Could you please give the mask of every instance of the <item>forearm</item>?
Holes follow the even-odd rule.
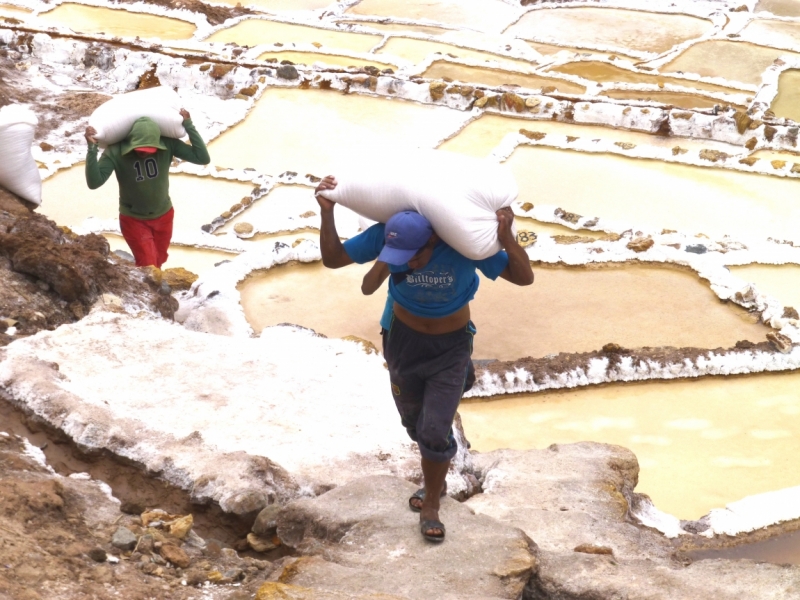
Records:
[[[321,209],[320,242],[320,249],[324,266],[331,268],[339,268],[350,264],[353,262],[345,250],[337,232],[334,218],[333,209]]]
[[[371,295],[381,287],[383,283],[388,277],[390,273],[388,264],[377,260],[372,267],[363,278],[361,289],[364,295]]]
[[[102,186],[110,176],[114,169],[113,163],[103,155],[99,161],[97,157],[98,149],[97,144],[90,144],[87,154],[85,166],[85,176],[88,187],[93,190]]]
[[[534,275],[531,266],[529,258],[526,252],[517,242],[513,236],[509,236],[505,239],[501,239],[509,259],[507,270],[508,274],[507,279],[514,284],[523,286],[532,284],[534,280]]]
[[[183,123],[190,140],[191,145],[185,143],[177,140],[174,146],[173,151],[174,156],[192,163],[203,165],[210,163],[210,156],[204,141],[192,123],[188,118]]]

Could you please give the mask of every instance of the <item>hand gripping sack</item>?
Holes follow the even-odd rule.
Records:
[[[183,120],[179,112],[182,107],[182,101],[176,92],[169,87],[159,86],[115,96],[107,102],[99,106],[89,118],[89,123],[97,132],[96,139],[101,147],[120,142],[125,139],[137,118],[149,117],[159,126],[162,136],[179,139],[187,135],[182,124]]]
[[[8,105],[0,109],[0,186],[6,189],[20,197],[37,205],[41,204],[41,179],[37,165],[31,153],[31,147],[38,120],[34,113],[28,109],[15,105]]]
[[[497,222],[496,211],[511,204],[518,196],[518,188],[510,168],[491,161],[439,151],[408,150],[401,153],[372,152],[360,158],[351,157],[333,173],[337,181],[337,188],[322,195],[369,219],[385,223],[393,214],[405,210],[413,210],[425,216],[431,223],[436,233],[449,245],[468,258],[478,260],[491,256],[502,249],[497,236]]]

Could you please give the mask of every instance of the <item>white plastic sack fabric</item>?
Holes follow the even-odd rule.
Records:
[[[476,260],[487,258],[502,249],[497,237],[497,222],[496,211],[511,204],[518,196],[518,186],[509,168],[492,161],[439,151],[409,150],[395,153],[372,152],[362,157],[351,157],[331,174],[337,179],[337,188],[322,195],[371,220],[385,223],[393,214],[405,210],[413,210],[425,216],[431,223],[436,233],[449,245],[466,257]]]
[[[115,96],[107,102],[99,106],[89,118],[89,123],[97,132],[96,138],[101,148],[124,140],[137,118],[149,117],[159,126],[162,136],[174,138],[182,138],[187,134],[182,124],[183,120],[179,112],[182,107],[182,101],[176,92],[169,87],[159,86]]]
[[[31,110],[17,105],[7,105],[0,109],[0,186],[22,198],[37,205],[41,204],[41,192],[42,188],[41,179],[37,165],[31,153],[31,148],[38,119]]]

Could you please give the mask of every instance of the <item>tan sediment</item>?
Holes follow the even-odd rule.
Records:
[[[370,15],[401,18],[411,20],[438,22],[454,26],[464,26],[481,31],[501,31],[511,23],[516,16],[516,8],[500,0],[444,0],[434,3],[424,0],[362,0],[354,6],[348,9],[347,14]]]
[[[781,73],[778,84],[778,93],[772,103],[771,108],[776,117],[783,117],[796,121],[800,121],[800,93],[798,90],[798,84],[800,84],[800,70],[792,69]]]
[[[70,3],[64,3],[50,11],[39,15],[40,20],[48,24],[65,26],[76,32],[91,34],[103,33],[114,36],[126,37],[157,38],[165,40],[179,40],[192,38],[195,28],[194,24],[176,19],[148,14],[134,13],[122,10],[81,5]]]
[[[255,46],[265,44],[280,44],[299,43],[312,44],[317,43],[332,49],[336,48],[356,52],[367,52],[382,39],[380,35],[352,33],[293,24],[253,19],[241,22],[230,28],[220,30],[206,39],[210,42],[234,42],[241,45]]]
[[[287,60],[297,64],[311,65],[315,63],[322,63],[326,65],[331,65],[339,67],[354,67],[375,66],[381,69],[388,68],[394,68],[393,65],[375,60],[348,57],[348,56],[324,54],[319,53],[288,51],[283,51],[279,52],[267,52],[257,58],[264,61],[273,60],[279,62]]]
[[[624,100],[652,101],[687,109],[698,109],[711,108],[718,104],[720,107],[729,106],[742,110],[746,107],[729,102],[695,94],[675,92],[604,90],[600,93],[607,97]]]
[[[511,69],[517,69],[523,71],[531,69],[531,62],[522,60],[510,58],[500,55],[466,48],[441,42],[399,37],[392,37],[376,52],[380,54],[393,55],[407,60],[416,64],[421,62],[433,54],[437,53],[457,58],[487,62],[492,61]]]

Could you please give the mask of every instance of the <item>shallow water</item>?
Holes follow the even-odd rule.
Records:
[[[312,44],[317,43],[328,48],[346,50],[357,52],[367,52],[382,39],[380,35],[352,33],[327,29],[255,19],[247,19],[229,28],[218,31],[205,40],[211,42],[234,42],[240,45],[253,46],[267,44],[282,44],[286,45],[297,43]]]
[[[737,105],[730,102],[696,94],[675,92],[644,91],[631,91],[605,90],[600,93],[607,97],[624,100],[652,101],[687,109],[697,109],[712,108],[717,105],[722,106],[731,106],[744,110],[744,105]]]
[[[517,148],[507,162],[515,174],[520,188],[520,202],[553,204],[580,215],[605,218],[623,224],[659,231],[666,228],[687,233],[702,233],[716,240],[728,233],[736,239],[776,237],[800,242],[800,206],[795,202],[796,182],[788,179],[600,154],[592,154],[527,146]]]
[[[800,120],[800,92],[798,88],[800,84],[800,70],[794,69],[783,71],[779,78],[778,93],[771,106],[771,109],[777,117],[782,117],[791,119],[796,121]]]
[[[800,531],[795,531],[790,533],[784,534],[765,540],[719,550],[700,550],[687,553],[689,557],[695,560],[720,559],[734,560],[743,559],[780,564],[791,564],[800,565]]]
[[[134,13],[122,10],[65,3],[50,11],[39,15],[39,19],[46,24],[66,26],[76,32],[92,34],[104,33],[109,35],[123,37],[157,38],[164,40],[180,40],[192,38],[196,28],[193,23],[150,14]]]
[[[761,44],[767,43],[778,48],[796,48],[800,39],[800,23],[792,22],[765,20],[753,20],[741,32],[742,37]]]
[[[656,346],[729,347],[742,338],[760,342],[769,329],[753,322],[746,312],[736,306],[721,304],[705,283],[691,273],[676,269],[634,265],[604,269],[535,267],[536,281],[532,287],[519,287],[502,280],[494,282],[484,279],[471,306],[472,317],[480,332],[475,339],[475,359],[513,360],[528,356],[539,357],[555,353],[599,350],[605,343],[614,342],[627,347]],[[386,297],[385,286],[371,297],[363,297],[360,291],[361,279],[371,265],[352,266],[337,270],[327,269],[318,263],[276,267],[253,276],[240,285],[242,307],[253,329],[258,332],[265,326],[288,322],[311,328],[330,337],[354,335],[368,339],[380,347],[379,322]]]
[[[532,90],[540,90],[547,87],[554,87],[559,92],[571,94],[582,94],[587,90],[584,86],[563,80],[527,74],[488,68],[480,68],[456,64],[444,61],[436,61],[424,72],[423,77],[435,79],[449,79],[471,84],[480,84],[492,86],[509,85],[518,86]]]
[[[463,401],[460,411],[467,436],[475,450],[484,452],[499,448],[545,448],[553,443],[568,443],[586,440],[622,445],[636,452],[641,469],[637,491],[648,494],[658,508],[684,519],[697,519],[710,510],[751,495],[799,485],[800,476],[795,463],[800,432],[800,400],[796,392],[800,381],[800,373],[779,373],[731,378],[713,377],[691,380],[610,385],[511,397],[483,402]]]
[[[356,155],[371,147],[432,146],[458,128],[467,115],[462,112],[438,106],[428,106],[406,101],[369,97],[332,91],[271,88],[265,91],[244,122],[227,131],[210,143],[209,150],[216,165],[241,168],[252,167],[263,173],[277,175],[286,171],[323,176],[331,173],[344,157]],[[253,137],[252,131],[265,132],[257,137]]]
[[[731,93],[729,92],[735,91],[728,87],[721,86],[660,75],[630,71],[609,63],[597,61],[577,61],[552,67],[549,71],[575,75],[598,82],[620,82],[644,84],[671,84],[700,90]]]
[[[258,60],[268,60],[273,59],[279,62],[287,60],[297,64],[312,65],[316,63],[344,67],[355,67],[374,66],[380,69],[391,68],[395,67],[388,63],[383,63],[376,60],[370,60],[350,57],[346,56],[307,52],[282,51],[280,52],[268,52],[259,56]]]
[[[393,55],[407,60],[415,64],[419,63],[436,53],[463,59],[470,59],[483,62],[494,61],[507,68],[525,71],[529,70],[531,63],[527,61],[510,58],[488,52],[484,52],[442,42],[399,37],[392,37],[376,52],[380,54]]]
[[[556,42],[577,47],[607,47],[661,53],[682,42],[701,36],[711,30],[711,22],[684,15],[648,13],[638,11],[610,8],[578,7],[574,8],[558,8],[529,12],[505,32],[510,34],[539,42]]]
[[[676,58],[661,68],[661,72],[683,72],[696,74],[705,77],[720,77],[731,82],[738,82],[760,86],[763,72],[781,55],[800,56],[799,54],[744,42],[737,42],[722,40],[712,40],[698,43],[685,50]]]
[[[795,17],[800,16],[800,3],[796,0],[759,0],[756,6],[755,12],[765,11],[763,12],[770,12],[777,16]]]
[[[660,136],[639,132],[596,125],[586,125],[545,120],[532,120],[512,117],[508,115],[485,114],[469,124],[460,132],[442,144],[441,149],[473,156],[486,157],[493,151],[508,133],[517,133],[520,129],[564,136],[572,136],[582,140],[603,140],[672,149],[676,146],[689,150],[714,149],[730,153],[738,152],[741,148],[728,144],[706,140],[698,140]]]
[[[371,15],[440,23],[456,26],[463,26],[480,31],[501,31],[513,21],[517,14],[516,8],[500,0],[444,0],[433,2],[426,0],[363,0],[348,10],[347,14]]]

